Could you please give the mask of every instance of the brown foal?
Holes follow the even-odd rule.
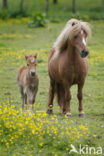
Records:
[[[36,61],[37,55],[28,55],[30,56],[25,56],[26,62],[27,62],[27,66],[24,66],[20,68],[17,74],[17,81],[19,89],[21,95],[22,103],[22,110],[24,113],[26,109],[25,108],[25,104],[27,104],[27,100],[28,98],[29,108],[30,114],[32,113],[33,107],[35,100],[36,95],[38,90],[38,86],[39,82],[38,77],[36,73],[36,66],[37,62]]]

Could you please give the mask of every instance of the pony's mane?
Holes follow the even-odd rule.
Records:
[[[56,42],[54,44],[55,54],[57,55],[63,51],[67,46],[68,41],[70,38],[70,40],[82,30],[80,29],[84,30],[87,35],[87,37],[91,36],[91,30],[89,24],[87,22],[83,22],[79,20],[75,19],[72,19],[68,21],[65,27],[60,34],[56,40]]]

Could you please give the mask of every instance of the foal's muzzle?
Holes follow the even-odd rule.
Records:
[[[32,72],[31,70],[30,74],[33,78],[34,77],[36,73],[37,72]]]
[[[83,50],[80,52],[80,56],[83,58],[89,55],[89,51]]]

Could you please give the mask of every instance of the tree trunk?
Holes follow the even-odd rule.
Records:
[[[102,0],[102,11],[104,14],[104,0]]]
[[[49,0],[46,0],[46,8],[45,9],[46,13],[48,13],[49,7]]]
[[[76,0],[73,0],[72,9],[72,11],[75,15],[76,11]]]
[[[7,9],[8,7],[7,0],[3,0],[3,4],[2,5],[3,9]]]
[[[53,0],[53,4],[57,4],[58,2],[58,0]]]
[[[24,13],[23,12],[24,0],[20,0],[20,13]]]

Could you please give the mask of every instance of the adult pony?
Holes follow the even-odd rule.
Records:
[[[70,89],[72,85],[77,84],[78,86],[78,92],[77,96],[79,101],[79,115],[80,117],[84,117],[84,115],[82,103],[82,98],[83,96],[82,91],[87,73],[88,71],[88,61],[86,57],[89,53],[86,43],[86,41],[87,37],[91,35],[91,31],[88,23],[80,21],[76,19],[72,19],[67,22],[67,23],[64,29],[59,36],[54,44],[54,45],[50,52],[48,64],[48,68],[50,79],[49,97],[48,104],[48,108],[47,113],[52,115],[53,111],[53,101],[55,93],[56,93],[59,106],[61,107],[62,112],[68,116],[69,117],[71,117],[70,107],[70,103],[71,97]]]

